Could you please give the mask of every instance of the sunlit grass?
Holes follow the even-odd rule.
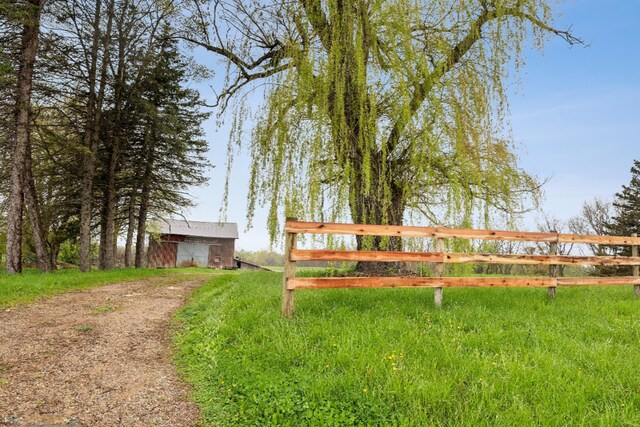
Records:
[[[559,289],[556,301],[547,301],[546,289],[445,289],[443,309],[434,309],[432,289],[325,290],[296,292],[296,317],[290,321],[280,318],[281,274],[251,272],[218,277],[197,291],[188,306],[178,314],[185,328],[177,340],[179,351],[177,359],[185,376],[195,385],[194,396],[202,408],[206,423],[217,426],[258,425],[324,426],[329,425],[638,425],[640,421],[640,304],[629,287]]]

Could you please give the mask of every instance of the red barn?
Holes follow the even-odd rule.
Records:
[[[238,237],[238,228],[236,223],[230,223],[208,222],[168,219],[159,221],[155,225],[155,231],[160,235],[154,234],[149,240],[149,245],[147,253],[148,266],[170,268],[192,266],[229,269],[237,267],[234,260],[235,246],[235,241]]]

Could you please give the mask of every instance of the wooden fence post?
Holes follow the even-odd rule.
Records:
[[[296,249],[297,237],[297,233],[291,233],[287,231],[285,234],[285,245],[284,264],[283,279],[282,302],[282,315],[288,318],[293,315],[294,307],[294,289],[288,289],[288,279],[295,278],[296,268],[296,262],[291,260],[291,250]],[[287,218],[287,221],[293,221],[298,220],[295,218]]]
[[[640,274],[639,273],[640,268],[637,264],[632,267],[632,275],[637,278]],[[632,245],[631,248],[631,256],[634,257],[638,257],[638,245]],[[634,285],[634,293],[635,297],[640,297],[640,285]],[[637,233],[633,233],[631,237],[638,237]]]
[[[434,303],[436,308],[442,308],[443,292],[443,287],[435,287],[434,290]],[[435,276],[441,279],[444,275],[444,262],[440,262],[435,264]],[[444,253],[445,248],[444,239],[442,238],[436,238],[436,252]]]
[[[549,265],[549,278],[558,278],[559,265]],[[550,242],[549,255],[557,255],[558,246],[558,242]],[[556,292],[557,286],[549,286],[548,289],[548,298],[553,300],[556,296]]]

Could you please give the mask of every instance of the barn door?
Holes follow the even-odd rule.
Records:
[[[219,244],[212,244],[214,245],[209,245],[208,266],[210,268],[222,268],[222,246]]]
[[[193,243],[185,243],[181,242],[178,245],[176,260],[177,267],[184,267],[195,266],[204,267],[208,259],[207,246],[203,244]]]

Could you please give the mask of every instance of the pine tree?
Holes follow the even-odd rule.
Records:
[[[632,175],[629,185],[622,185],[622,192],[616,193],[615,197],[614,206],[618,211],[618,215],[613,217],[610,227],[611,234],[625,235],[627,236],[633,233],[640,233],[640,160],[634,160],[634,164],[630,170]]]
[[[210,166],[205,157],[207,144],[203,137],[202,123],[210,114],[200,111],[202,104],[198,91],[186,88],[189,78],[189,63],[179,51],[176,41],[164,37],[164,42],[156,60],[141,87],[141,93],[137,101],[141,123],[135,156],[131,165],[132,176],[138,178],[131,182],[132,193],[129,198],[133,197],[139,208],[137,214],[137,225],[130,222],[129,228],[136,226],[136,242],[135,267],[144,267],[144,256],[145,236],[148,218],[181,212],[185,208],[192,206],[193,202],[186,196],[188,187],[206,183],[205,170]]]
[[[608,235],[630,236],[634,233],[640,234],[640,161],[634,159],[634,163],[630,171],[632,175],[629,185],[622,185],[622,191],[616,193],[613,205],[617,213],[612,217],[611,222],[606,226]],[[631,266],[620,267],[607,269],[603,273],[615,275],[630,275],[631,271]],[[631,256],[631,251],[630,246],[614,247],[613,254],[619,256]]]

